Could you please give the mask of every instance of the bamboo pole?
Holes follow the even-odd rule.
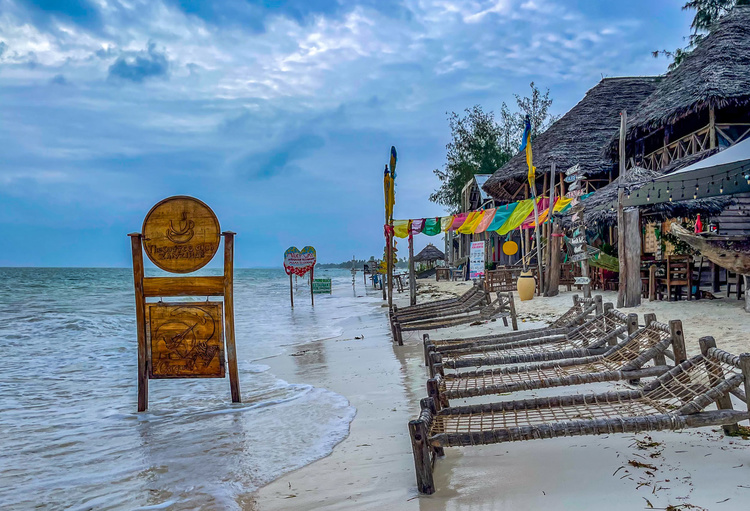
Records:
[[[539,283],[538,290],[538,295],[541,295],[541,291],[544,287],[543,270],[540,238],[539,227],[538,205],[536,199],[536,187],[534,186],[532,190],[533,207],[535,223],[535,238],[537,249],[537,262]]]
[[[552,254],[554,246],[552,242],[552,233],[554,224],[551,220],[554,207],[556,188],[555,184],[556,176],[556,163],[553,161],[550,168],[550,200],[548,209],[547,222],[548,226],[547,233],[548,233],[547,240],[547,249],[545,255],[545,261],[547,264],[547,278],[545,279],[544,296],[549,296],[550,288],[552,260]]]
[[[289,276],[290,288],[290,297],[291,305],[292,309],[294,307],[293,294],[293,288],[292,275],[290,272]]]
[[[409,244],[409,275],[410,297],[410,305],[416,305],[416,281],[415,274],[414,255],[413,236],[411,232],[411,225],[410,228],[409,236],[408,240]]]

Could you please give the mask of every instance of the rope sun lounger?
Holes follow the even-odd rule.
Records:
[[[617,344],[617,339],[636,332],[638,328],[637,314],[626,315],[611,308],[611,304],[606,304],[607,312],[590,320],[561,336],[547,336],[534,339],[527,339],[516,341],[506,341],[498,344],[460,345],[436,347],[428,345],[430,376],[435,377],[435,364],[441,364],[445,367],[453,368],[458,361],[466,364],[468,360],[474,362],[463,367],[479,367],[487,364],[484,360],[491,360],[493,365],[516,364],[539,362],[569,358],[579,358],[603,354],[608,348]]]
[[[669,345],[673,344],[676,353],[684,354],[684,342],[680,320],[672,320],[669,325],[654,322],[630,335],[623,341],[608,349],[604,354],[577,358],[569,358],[527,365],[502,366],[491,369],[446,374],[443,364],[434,364],[436,376],[427,381],[428,396],[432,397],[443,406],[449,406],[449,399],[473,397],[560,386],[566,386],[608,381],[631,380],[662,374],[669,369],[665,364],[643,369],[646,363],[663,355]],[[500,357],[487,357],[481,360],[455,361],[450,364],[452,369],[493,365],[504,360]],[[677,362],[681,362],[684,358],[681,354]]]
[[[660,430],[680,430],[686,428],[721,425],[728,429],[735,428],[738,421],[750,418],[746,403],[750,392],[750,354],[735,356],[718,349],[713,338],[705,337],[700,340],[702,354],[680,363],[639,390],[559,396],[441,408],[439,402],[430,397],[422,400],[419,418],[409,422],[419,492],[430,494],[436,491],[431,471],[436,457],[442,455],[444,447],[477,445],[568,436],[626,433]],[[744,401],[746,410],[733,410],[729,393],[737,395]],[[717,411],[704,411],[712,403],[716,403]],[[738,388],[744,384],[744,393]]]
[[[416,311],[405,313],[401,312],[398,308],[394,307],[394,310],[391,314],[391,321],[397,321],[403,324],[412,322],[449,316],[456,314],[470,312],[481,309],[483,307],[490,304],[490,295],[481,288],[478,288],[467,300],[454,304],[442,307],[438,307],[423,311]]]
[[[548,327],[534,329],[517,332],[512,332],[464,338],[459,338],[432,340],[427,333],[423,338],[425,354],[425,365],[430,365],[429,353],[432,345],[437,352],[448,346],[465,347],[500,344],[506,342],[514,342],[545,337],[561,339],[577,325],[581,325],[587,320],[603,313],[602,296],[597,296],[591,299],[579,299],[577,294],[573,296],[574,305]]]
[[[478,292],[480,288],[476,283],[471,288],[459,296],[452,298],[444,299],[413,305],[401,307],[394,307],[395,311],[406,314],[419,311],[427,311],[433,308],[440,308],[465,302]]]
[[[478,310],[459,313],[443,317],[410,322],[403,325],[397,320],[392,320],[392,327],[394,338],[401,346],[403,344],[402,333],[404,331],[431,330],[471,323],[478,321],[486,321],[499,316],[502,318],[505,326],[509,326],[508,319],[510,317],[514,331],[518,328],[514,301],[512,293],[497,293],[496,300]]]

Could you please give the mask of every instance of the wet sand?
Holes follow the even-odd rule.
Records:
[[[358,409],[348,438],[338,445],[330,456],[284,476],[258,491],[247,508],[263,510],[302,509],[476,510],[585,509],[632,510],[687,505],[714,510],[744,509],[750,496],[750,441],[724,436],[719,428],[631,435],[591,436],[446,449],[446,457],[437,460],[435,471],[436,494],[424,497],[417,494],[407,422],[418,413],[418,400],[425,395],[426,369],[423,365],[421,333],[406,333],[401,347],[392,344],[384,307],[380,323],[346,325],[342,337],[326,341],[326,371],[319,371],[313,362],[305,373],[305,381],[344,395]],[[719,347],[734,353],[750,350],[750,316],[742,310],[743,302],[727,298],[712,301],[648,303],[627,312],[656,313],[659,321],[682,319],[689,354],[698,353],[698,337],[713,334]],[[541,327],[569,308],[574,292],[561,291],[560,296],[517,303],[520,330]],[[429,281],[420,282],[420,303],[462,292],[471,284]],[[481,335],[494,331],[510,331],[499,321],[476,326],[459,327],[430,332],[436,338]],[[506,399],[614,389],[617,384],[599,384],[514,394],[493,399]],[[272,362],[276,375],[295,382],[295,370],[290,366],[288,375]],[[606,301],[616,302],[615,292],[601,293]],[[407,304],[408,292],[397,295],[397,303]],[[631,461],[648,464],[654,468],[632,466]],[[354,335],[366,336],[356,341]]]

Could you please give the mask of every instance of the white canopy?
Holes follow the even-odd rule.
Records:
[[[750,138],[698,162],[667,175],[657,178],[650,184],[646,184],[641,187],[638,196],[634,193],[628,198],[624,198],[624,206],[638,206],[646,204],[655,204],[671,201],[675,201],[705,198],[739,193],[750,192]]]

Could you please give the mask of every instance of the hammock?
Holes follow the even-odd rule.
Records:
[[[619,262],[618,258],[609,255],[600,251],[589,258],[589,264],[592,266],[615,272],[619,272]]]
[[[432,463],[437,455],[442,455],[444,447],[477,445],[568,436],[632,433],[659,430],[679,430],[684,428],[735,424],[750,417],[748,411],[732,410],[729,392],[741,396],[747,407],[747,394],[750,390],[750,355],[735,356],[716,348],[711,338],[711,346],[701,346],[704,353],[681,363],[639,390],[560,396],[463,406],[439,409],[439,403],[431,398],[422,399],[419,418],[409,422],[419,492],[434,493]],[[713,411],[704,411],[715,401],[721,409]],[[737,388],[744,383],[745,394]]]
[[[506,366],[488,370],[446,374],[442,364],[433,364],[437,377],[428,381],[429,396],[438,398],[446,407],[450,399],[471,397],[559,386],[564,386],[598,382],[637,379],[642,377],[659,375],[668,370],[667,366],[658,366],[641,369],[644,364],[665,352],[673,340],[669,325],[653,322],[648,326],[640,329],[601,355],[573,358],[522,366]]]

